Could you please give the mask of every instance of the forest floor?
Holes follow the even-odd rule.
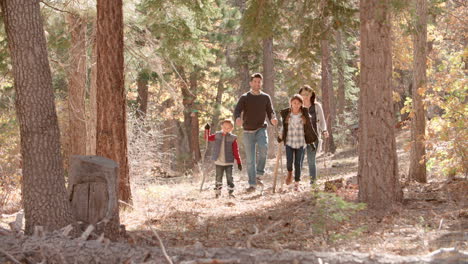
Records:
[[[247,183],[246,171],[234,171],[235,191],[235,198],[229,198],[225,187],[220,198],[215,199],[214,187],[214,172],[206,172],[207,178],[203,191],[199,192],[200,184],[198,179],[180,177],[179,179],[151,180],[140,179],[133,184],[134,209],[121,212],[121,221],[136,244],[158,245],[150,229],[156,230],[166,247],[177,247],[202,245],[206,247],[248,247],[278,250],[287,249],[305,251],[348,251],[368,253],[386,253],[398,255],[419,255],[428,253],[441,248],[455,248],[466,252],[468,248],[468,179],[448,179],[431,173],[428,184],[419,184],[407,181],[406,176],[409,164],[409,152],[405,147],[409,139],[409,131],[401,131],[397,138],[400,176],[404,191],[404,202],[384,213],[367,209],[356,209],[357,191],[356,178],[358,166],[357,150],[352,148],[337,151],[334,155],[328,156],[322,155],[318,157],[319,184],[311,189],[308,177],[303,178],[300,191],[294,191],[292,186],[285,186],[281,192],[272,193],[274,159],[268,160],[267,170],[271,170],[264,178],[265,187],[263,192],[246,193]],[[325,181],[343,179],[344,186],[334,192],[337,196],[331,196],[317,190],[323,190]],[[305,164],[302,175],[308,175]],[[338,196],[351,203],[344,203]]]

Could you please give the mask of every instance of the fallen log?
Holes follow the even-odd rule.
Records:
[[[111,242],[107,239],[87,240],[80,238],[70,239],[61,232],[54,232],[35,236],[25,236],[14,233],[7,235],[0,233],[0,263],[129,263],[170,263],[163,251],[157,247],[131,245],[126,243],[116,242]],[[459,251],[455,249],[441,249],[430,254],[421,256],[401,256],[385,254],[375,254],[352,252],[325,252],[282,250],[276,250],[248,248],[204,248],[199,242],[197,246],[167,249],[167,253],[173,263],[185,264],[206,263],[269,263],[273,264],[288,263],[308,263],[312,264],[323,263],[335,264],[346,263],[352,264],[383,263],[466,263],[468,252]]]

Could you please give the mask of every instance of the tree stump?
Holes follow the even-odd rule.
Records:
[[[69,197],[76,220],[84,223],[85,227],[89,225],[93,225],[97,234],[103,233],[108,238],[112,240],[117,240],[120,236],[120,225],[118,205],[118,186],[119,168],[117,163],[113,160],[98,156],[90,156],[72,155],[70,163],[68,191],[69,189]]]

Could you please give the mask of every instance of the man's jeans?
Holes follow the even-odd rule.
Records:
[[[311,184],[315,182],[317,173],[316,164],[316,155],[318,142],[314,142],[312,146],[312,144],[308,144],[305,150],[305,152],[302,159],[307,155],[308,165]]]
[[[256,175],[264,175],[265,171],[265,167],[267,154],[268,143],[268,139],[266,131],[266,128],[261,128],[254,132],[248,132],[244,131],[243,136],[243,142],[245,150],[246,156],[246,160],[248,177],[248,181],[250,186],[256,186]],[[256,154],[258,148],[258,162],[256,159]]]
[[[293,171],[293,165],[294,163],[294,168],[295,182],[299,182],[300,180],[301,174],[301,170],[304,153],[304,147],[297,149],[292,148],[286,144],[287,169],[289,173],[290,172]]]

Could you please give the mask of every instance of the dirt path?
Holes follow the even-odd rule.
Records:
[[[468,221],[466,197],[464,187],[468,187],[466,181],[449,183],[434,181],[424,185],[412,184],[405,184],[405,203],[394,208],[391,212],[377,213],[364,209],[349,217],[348,221],[338,222],[338,218],[347,216],[340,208],[345,205],[337,199],[320,199],[308,184],[308,176],[303,180],[301,189],[298,193],[289,187],[280,193],[272,194],[272,177],[265,177],[265,192],[246,193],[247,181],[246,173],[235,171],[236,199],[228,198],[224,188],[222,198],[214,199],[214,178],[211,174],[203,192],[199,192],[198,182],[157,185],[142,185],[134,187],[135,203],[135,210],[121,213],[121,220],[137,242],[151,244],[154,240],[143,238],[152,236],[147,231],[150,225],[158,232],[167,246],[172,247],[189,246],[201,243],[204,247],[254,247],[272,249],[313,250],[340,251],[345,250],[403,255],[424,254],[443,247],[457,247],[462,250],[468,250]],[[349,178],[357,174],[357,156],[355,150],[349,149],[337,152],[334,156],[322,156],[318,158],[320,189],[326,180],[340,178]],[[404,150],[404,143],[408,137],[408,133],[401,133],[398,138],[401,176],[407,171],[408,152]],[[357,189],[340,189],[337,194],[349,200],[357,198]],[[461,196],[454,200],[453,189],[461,189]],[[268,161],[267,168],[273,168],[273,159]],[[306,168],[302,175],[308,175]]]

